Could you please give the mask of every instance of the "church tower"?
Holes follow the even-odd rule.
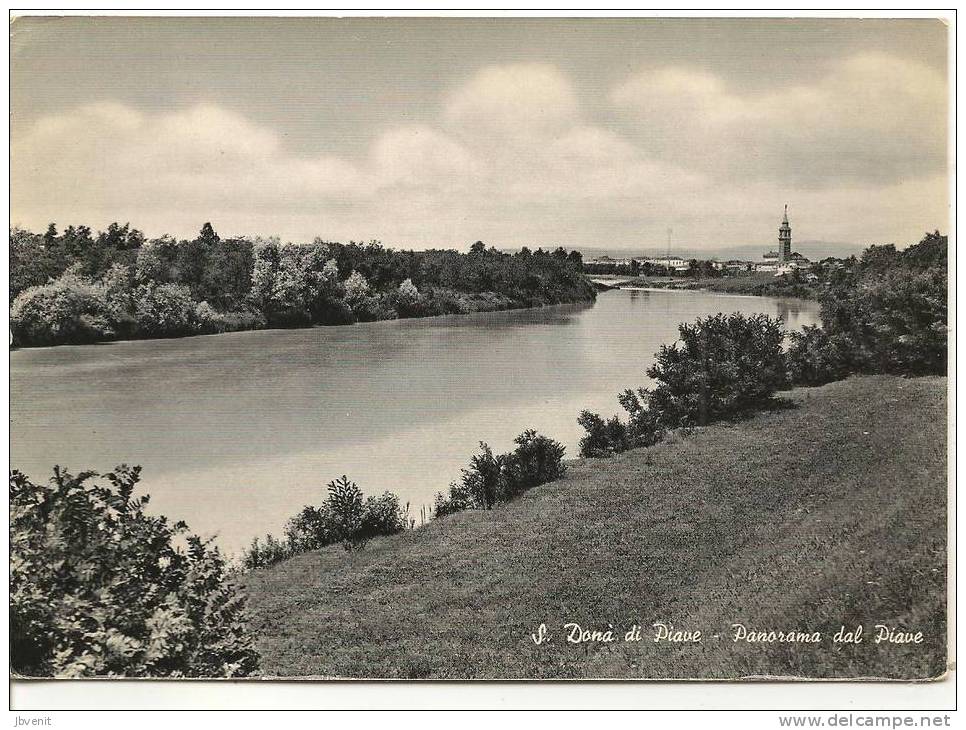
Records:
[[[787,209],[787,204],[786,204],[782,223],[779,229],[779,236],[778,259],[779,263],[784,263],[790,260],[791,252],[791,228],[788,220]]]

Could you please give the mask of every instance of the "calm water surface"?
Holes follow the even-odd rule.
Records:
[[[107,471],[120,462],[144,466],[142,488],[152,495],[151,511],[187,521],[194,532],[217,537],[222,548],[237,554],[256,534],[279,533],[286,520],[305,504],[322,502],[327,481],[347,473],[366,493],[397,492],[418,521],[420,509],[456,478],[481,439],[497,450],[509,450],[515,435],[530,427],[564,442],[573,457],[581,431],[574,420],[583,407],[611,414],[618,412],[617,392],[646,383],[644,372],[661,344],[675,341],[678,323],[721,311],[781,315],[791,330],[818,323],[818,304],[799,300],[741,297],[699,292],[615,291],[602,293],[594,305],[568,305],[535,310],[376,323],[344,327],[238,333],[191,338],[21,350],[11,353],[11,438],[13,467],[46,481],[53,465]]]

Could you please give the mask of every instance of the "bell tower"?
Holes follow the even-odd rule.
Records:
[[[783,264],[790,259],[791,253],[791,228],[788,219],[786,203],[782,223],[779,229],[778,261]]]

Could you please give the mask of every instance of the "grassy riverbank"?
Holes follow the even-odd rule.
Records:
[[[348,554],[333,546],[246,576],[264,674],[391,677],[730,677],[754,675],[923,678],[944,672],[946,504],[946,379],[937,377],[909,379],[876,375],[783,394],[791,405],[738,423],[712,426],[607,460],[576,461],[564,479],[535,488],[517,500],[490,511],[456,514],[412,532],[372,541],[365,550]],[[740,622],[752,630],[822,631],[820,644],[734,644],[730,626]],[[602,632],[612,624],[618,640],[611,644],[567,644],[562,626],[569,621]],[[704,634],[700,644],[653,643],[649,627],[658,620]],[[873,644],[875,623],[924,633],[922,644]],[[842,624],[850,630],[861,623],[866,631],[861,644],[833,645],[832,637]],[[551,633],[551,642],[537,647],[529,636],[543,622]],[[644,626],[643,642],[623,642],[623,635],[634,623]]]

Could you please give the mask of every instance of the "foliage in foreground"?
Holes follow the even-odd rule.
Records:
[[[566,469],[563,460],[565,449],[559,442],[528,429],[515,439],[516,447],[512,452],[496,456],[485,442],[480,442],[481,452],[471,457],[470,467],[463,469],[460,481],[451,484],[448,495],[437,493],[434,511],[435,516],[439,517],[468,509],[490,510],[496,503],[509,501],[531,488],[560,478]]]
[[[258,670],[259,658],[247,629],[243,597],[227,579],[225,563],[218,551],[188,532],[185,524],[145,514],[149,496],[133,497],[141,469],[121,466],[104,476],[108,483],[89,483],[98,476],[90,471],[74,476],[56,467],[49,485],[38,485],[16,470],[10,475],[10,625],[12,670],[23,675],[66,677],[115,676],[162,677],[244,677]]]
[[[298,554],[334,544],[342,544],[345,550],[363,549],[367,541],[377,536],[396,534],[412,526],[408,516],[408,507],[402,507],[398,497],[390,492],[365,498],[358,485],[344,476],[327,484],[327,499],[319,506],[307,505],[287,523],[284,539],[280,540],[269,534],[263,542],[256,538],[242,558],[243,568],[252,569],[274,564]]]

